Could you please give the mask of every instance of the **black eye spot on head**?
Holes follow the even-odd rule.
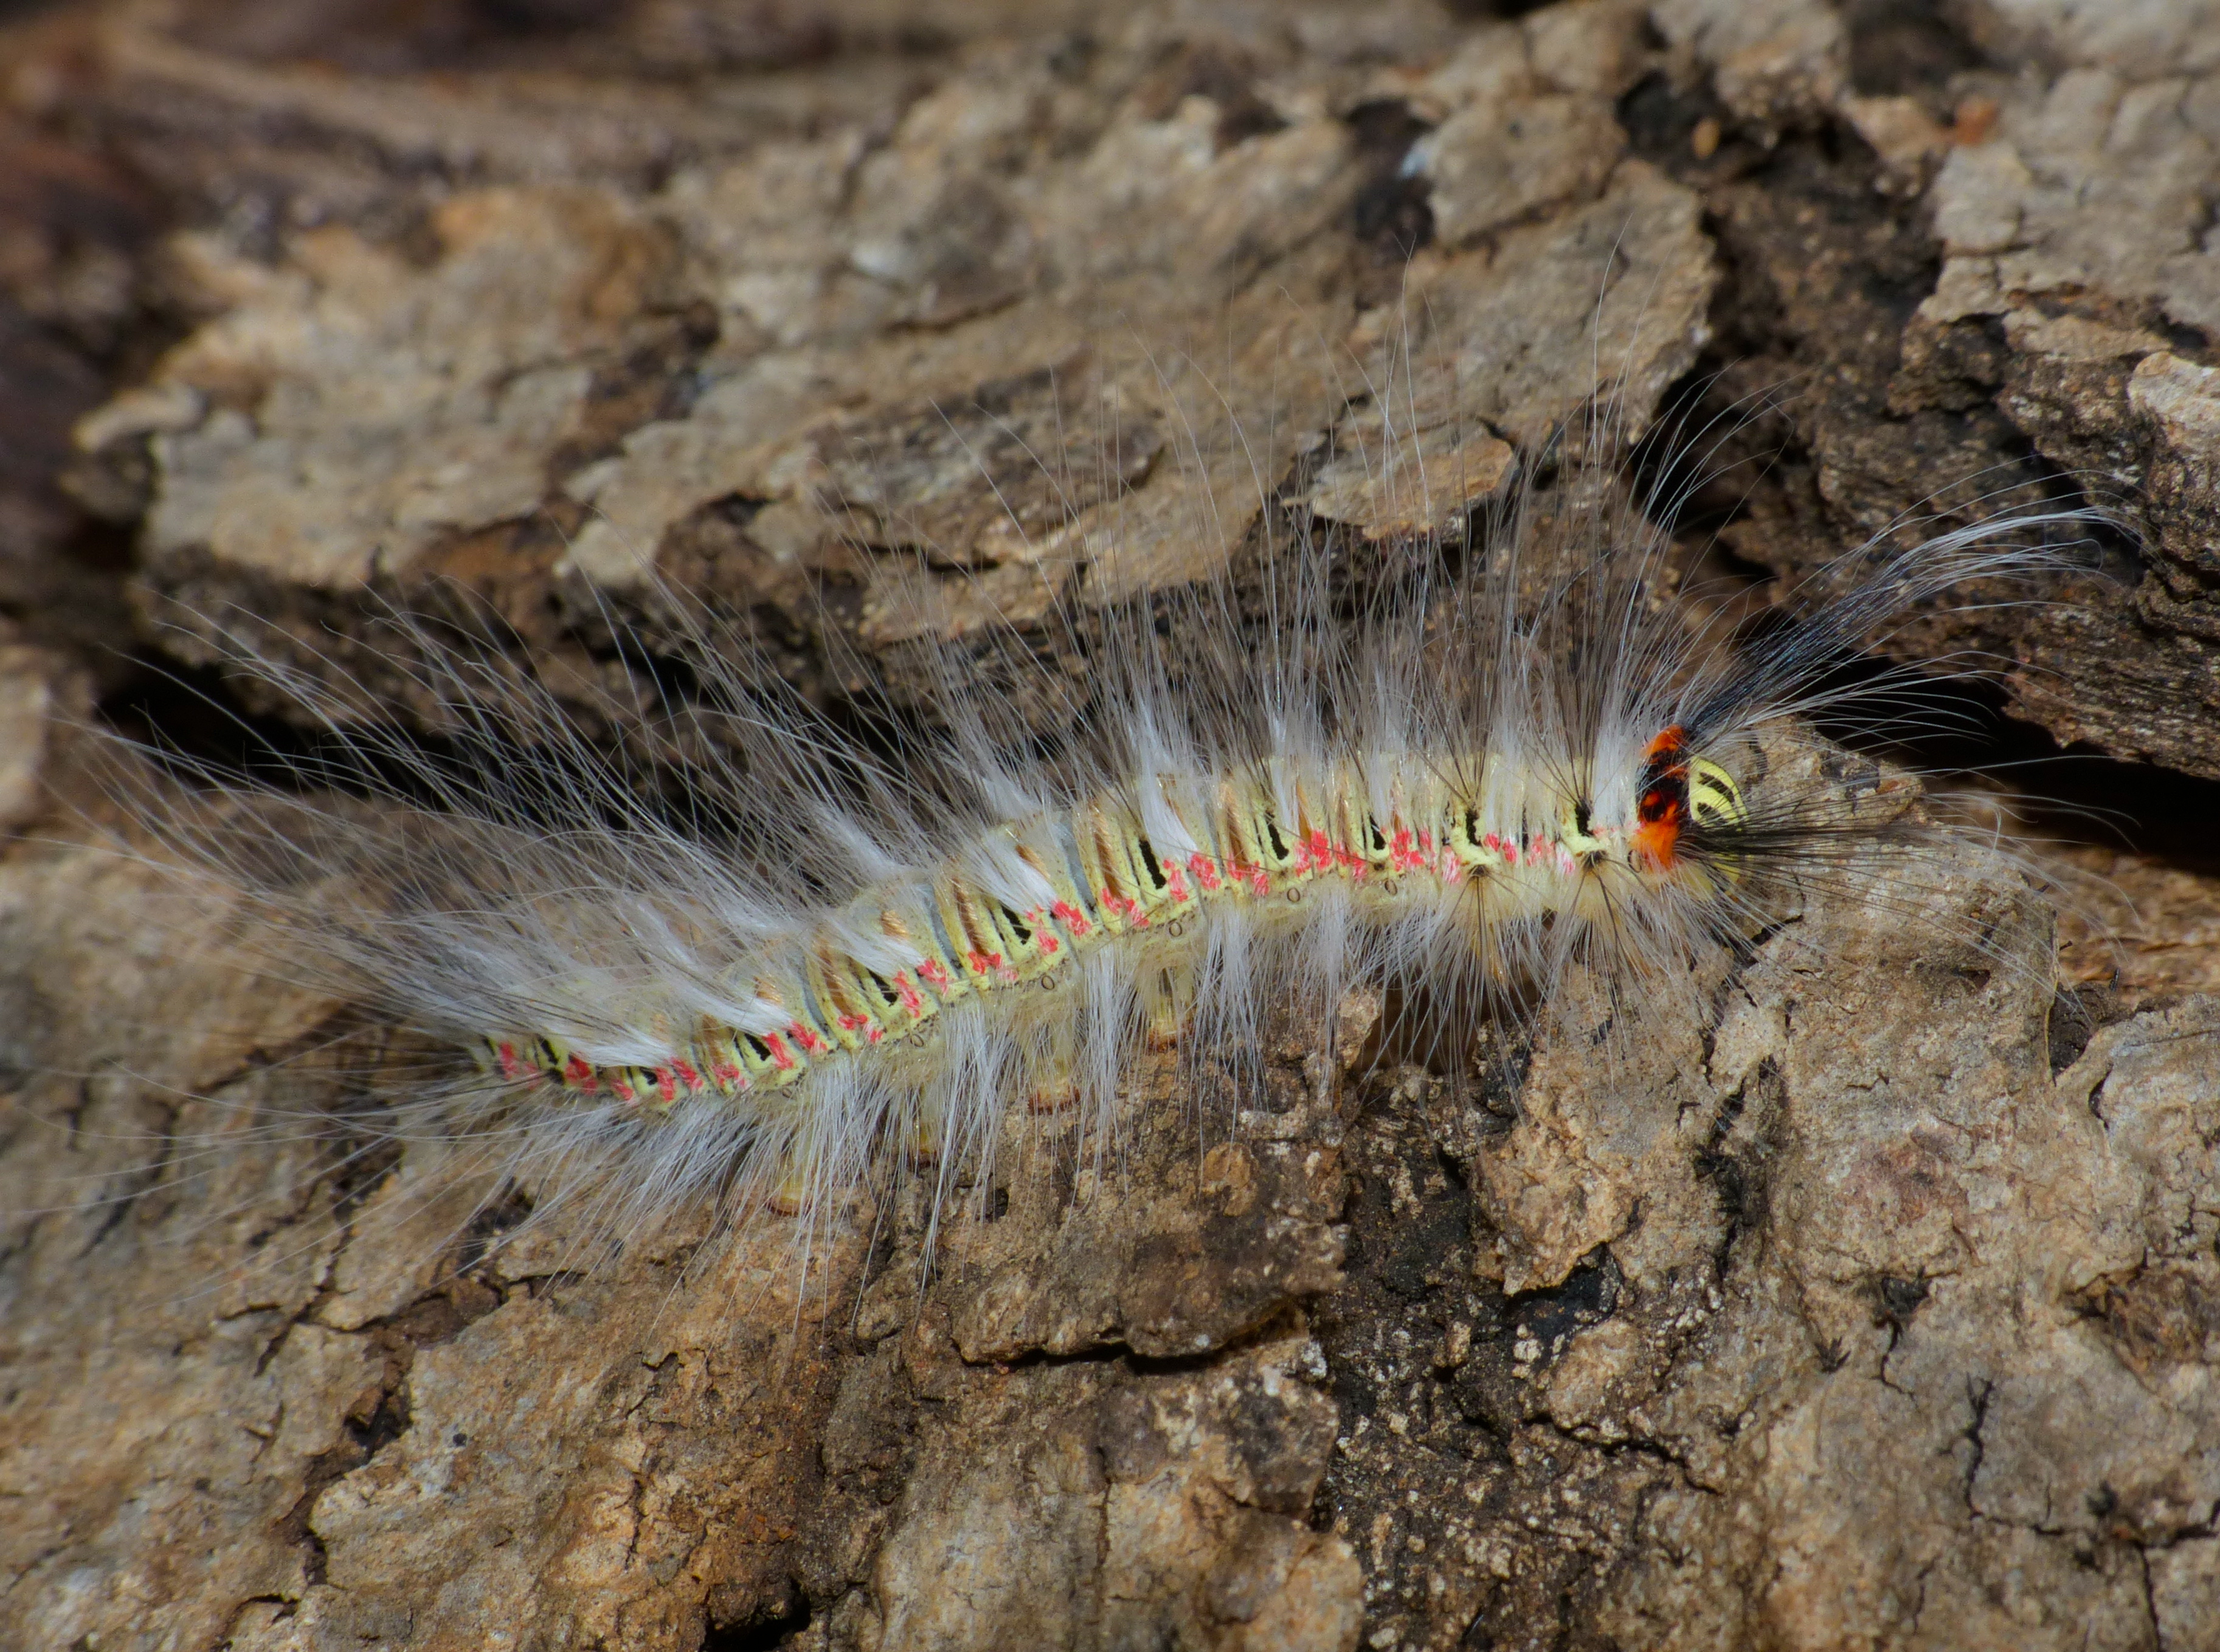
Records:
[[[1687,786],[1684,773],[1645,781],[1637,807],[1637,818],[1645,826],[1681,823],[1686,815]]]

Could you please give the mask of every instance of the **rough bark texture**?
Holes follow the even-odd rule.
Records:
[[[2220,11],[2193,0],[2086,6],[2060,0],[1574,0],[1508,21],[1435,7],[572,3],[50,6],[0,29],[0,826],[36,829],[0,855],[0,1647],[116,1648],[2220,1647],[2220,888],[2209,856],[2220,720]],[[1456,525],[1602,387],[1631,438],[1685,382],[1790,395],[1740,439],[1774,460],[1705,523],[1748,571],[1804,572],[1917,506],[2087,489],[2120,509],[2111,572],[2061,606],[1927,627],[1905,645],[2001,651],[2015,718],[2107,760],[2085,791],[2154,814],[2141,849],[2070,851],[2137,901],[2117,951],[1974,863],[1882,925],[1812,911],[1711,982],[1710,1009],[1628,1039],[1560,1038],[1477,1087],[1370,1057],[1354,1001],[1337,1048],[1279,1029],[1262,1091],[1211,1106],[1163,1058],[1133,1077],[1129,1142],[1107,1157],[1059,1115],[1020,1119],[995,1186],[926,1273],[919,1211],[858,1212],[801,1290],[775,1225],[583,1256],[554,1229],[492,1251],[510,1207],[465,1220],[425,1148],[320,1177],[314,1149],[249,1141],[376,1045],[338,1004],[246,974],[227,913],[174,913],[158,873],[92,845],[78,717],[186,704],[97,645],[138,645],[190,673],[211,658],[202,614],[234,603],[406,706],[410,685],[363,596],[478,591],[583,712],[627,729],[644,698],[596,619],[606,604],[655,632],[640,558],[751,620],[795,682],[829,701],[874,672],[900,689],[906,647],[1209,574],[1265,534],[1386,541]],[[1363,464],[1389,427],[1424,490]],[[1038,659],[982,656],[1049,708]]]

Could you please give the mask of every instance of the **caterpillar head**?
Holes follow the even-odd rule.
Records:
[[[1692,751],[1685,727],[1675,723],[1656,735],[1644,751],[1638,784],[1634,849],[1637,861],[1658,873],[1669,873],[1681,863],[1691,839],[1727,839],[1749,826],[1749,810],[1739,785],[1724,769]]]

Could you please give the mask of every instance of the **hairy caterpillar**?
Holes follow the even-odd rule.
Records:
[[[290,701],[324,737],[277,787],[201,764],[196,776],[250,811],[178,809],[160,824],[207,874],[258,894],[282,969],[309,971],[451,1055],[434,1072],[388,1086],[369,1125],[375,1140],[458,1142],[488,1190],[529,1184],[543,1213],[577,1199],[620,1231],[706,1196],[802,1216],[804,1240],[860,1185],[926,1175],[935,1219],[991,1155],[1013,1106],[1076,1104],[1109,1140],[1122,1078],[1141,1042],[1176,1038],[1240,1070],[1271,1013],[1326,1025],[1348,988],[1418,987],[1450,1048],[1483,1015],[1540,1016],[1569,974],[1594,974],[1631,1005],[1674,1003],[1706,952],[1755,932],[1802,893],[1905,906],[1926,850],[1948,835],[1894,779],[1850,787],[1812,720],[1871,732],[1890,722],[1900,674],[1845,673],[1875,638],[1933,599],[2061,565],[2045,540],[2086,523],[2081,509],[2021,509],[1854,556],[1803,616],[1737,643],[1668,590],[1674,468],[1643,498],[1610,488],[1605,466],[1529,456],[1525,473],[1469,522],[1375,543],[1301,516],[1206,583],[1100,607],[1054,606],[1045,648],[1083,664],[1079,715],[1044,733],[953,645],[926,648],[929,720],[889,716],[860,732],[783,689],[741,633],[673,590],[647,591],[694,681],[650,711],[658,761],[592,741],[466,600],[442,615],[390,613],[386,631],[436,739],[351,690],[334,661],[292,663],[243,615],[220,620],[234,667]],[[1586,450],[1612,450],[1608,415],[1596,415]],[[1371,461],[1386,478],[1400,456],[1390,439]]]

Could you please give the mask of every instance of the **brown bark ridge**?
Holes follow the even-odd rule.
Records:
[[[1905,645],[1999,653],[2011,715],[2209,836],[2210,793],[2131,764],[2220,777],[2219,14],[2203,0],[2090,7],[2058,0],[1572,0],[1499,18],[1482,7],[772,4],[120,1],[30,9],[0,24],[0,824],[24,831],[0,856],[0,1648],[255,1649],[2164,1647],[2220,1646],[2220,896],[2193,856],[2073,851],[2141,901],[2116,953],[1972,859],[1880,925],[1816,911],[1721,969],[1707,1013],[1626,1038],[1549,1040],[1478,1086],[1365,1054],[1375,1004],[1344,1004],[1338,1043],[1276,1029],[1258,1088],[1214,1106],[1163,1056],[1140,1069],[1114,1151],[1053,1112],[1015,1119],[995,1180],[926,1269],[920,1210],[853,1210],[801,1280],[775,1223],[722,1240],[700,1223],[608,1252],[551,1225],[502,1249],[531,1190],[475,1213],[427,1143],[336,1169],[283,1122],[373,1064],[390,1031],[244,967],[238,913],[176,906],[159,870],[115,851],[75,728],[93,709],[174,718],[215,676],[203,615],[236,610],[429,724],[374,604],[474,590],[585,715],[624,735],[646,702],[602,615],[658,633],[642,558],[755,626],[794,682],[829,703],[930,635],[1051,706],[1042,661],[995,629],[1207,574],[1295,521],[1379,541],[1447,530],[1602,390],[1636,435],[1678,386],[1772,407],[1738,438],[1772,458],[1706,526],[1744,571],[1799,575],[1910,512],[2086,490],[2118,510],[2111,574],[2060,605],[1929,624]],[[1393,431],[1437,491],[1393,487],[1355,457]],[[166,687],[97,646],[121,642],[184,675]]]

